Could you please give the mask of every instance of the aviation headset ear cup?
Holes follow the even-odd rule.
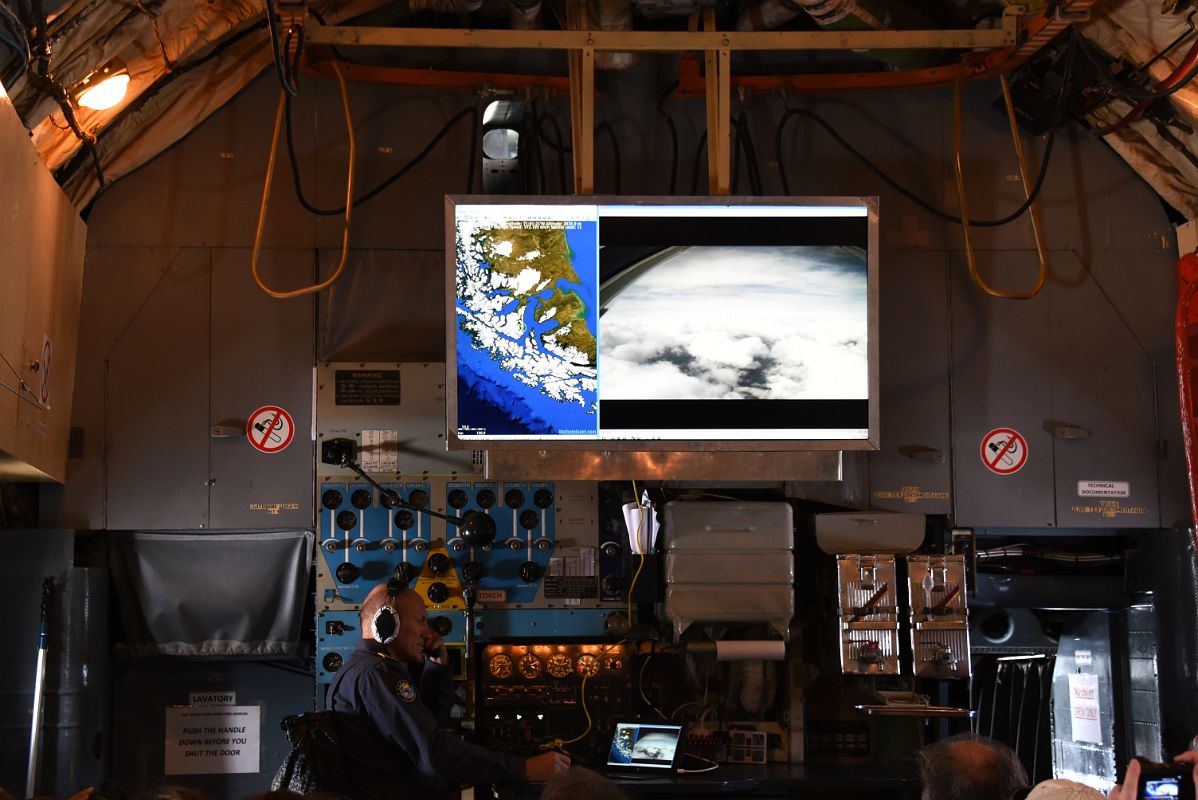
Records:
[[[389,644],[395,640],[400,628],[400,619],[398,614],[390,605],[383,605],[375,613],[371,621],[371,632],[374,640],[383,645]]]

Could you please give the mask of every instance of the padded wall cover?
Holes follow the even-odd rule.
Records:
[[[314,542],[310,531],[231,534],[157,533],[136,532],[111,534],[110,558],[114,587],[118,596],[131,655],[230,656],[292,656],[298,652]]]

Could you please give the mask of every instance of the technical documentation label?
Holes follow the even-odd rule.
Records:
[[[260,767],[260,706],[174,706],[165,709],[165,775],[259,773]]]
[[[1130,497],[1130,482],[1122,481],[1081,480],[1077,482],[1077,493],[1079,497],[1125,498]]]

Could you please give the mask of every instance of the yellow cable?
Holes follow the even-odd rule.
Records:
[[[633,625],[632,610],[632,594],[645,562],[644,548],[641,543],[641,537],[645,522],[644,508],[639,498],[638,489],[634,479],[632,485],[634,493],[634,500],[639,511],[636,535],[636,548],[639,552],[639,564],[627,593],[627,614],[629,627]]]
[[[585,689],[589,674],[584,672],[580,688],[580,698],[583,711],[587,721],[587,725],[583,732],[576,737],[566,740],[555,738],[538,746],[540,750],[563,750],[564,746],[580,741],[588,735],[594,725],[587,706]],[[620,640],[619,642],[609,645],[599,652],[597,659],[601,659],[614,648],[623,644],[628,640]]]
[[[320,283],[289,291],[277,291],[265,285],[259,274],[259,261],[264,227],[287,95],[280,91],[259,216],[251,256],[251,265],[254,281],[261,290],[272,297],[283,299],[319,292],[334,283],[341,276],[347,260],[353,197],[353,178],[356,159],[356,144],[345,79],[335,60],[330,62],[339,82],[348,135],[348,166],[343,237],[341,257],[338,265],[332,276]]]
[[[974,283],[985,293],[996,298],[1021,300],[1034,298],[1045,284],[1048,271],[1048,258],[1036,202],[1032,202],[1029,207],[1031,220],[1039,262],[1039,273],[1037,282],[1031,290],[1023,292],[1015,292],[996,289],[988,285],[977,270],[975,254],[970,226],[961,155],[962,133],[961,113],[963,84],[966,70],[960,69],[954,86],[952,131],[955,181],[961,210],[961,224],[963,229],[969,273]],[[1031,197],[1031,186],[1006,77],[1002,76],[1001,81],[1005,103],[1026,198]]]

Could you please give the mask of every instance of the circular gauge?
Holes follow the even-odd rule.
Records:
[[[554,678],[563,678],[567,677],[571,674],[573,665],[570,657],[564,654],[558,653],[549,657],[546,664],[546,671]]]
[[[623,659],[618,656],[610,656],[606,658],[604,666],[607,670],[614,671],[620,671],[623,667]]]
[[[525,678],[531,680],[537,678],[540,674],[543,666],[540,658],[533,654],[529,653],[521,657],[518,663],[518,668],[521,675]]]
[[[512,659],[508,656],[502,653],[496,655],[491,658],[488,664],[488,670],[493,677],[501,679],[511,678],[513,665]]]
[[[578,657],[576,668],[580,675],[588,677],[594,677],[600,670],[600,664],[598,659],[594,654],[584,653]]]

